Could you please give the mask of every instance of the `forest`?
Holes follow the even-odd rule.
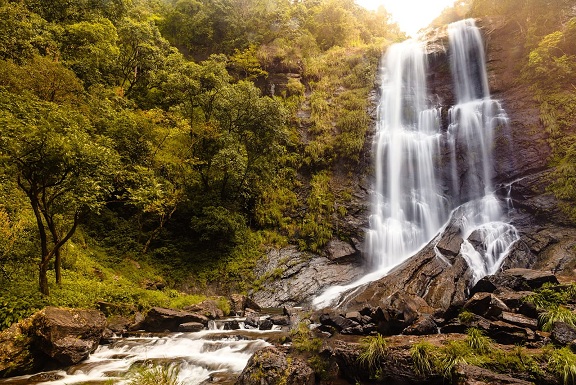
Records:
[[[252,269],[270,246],[297,245],[300,250],[320,252],[331,238],[347,240],[351,236],[342,225],[352,193],[350,177],[362,162],[374,124],[370,111],[381,55],[390,44],[406,39],[384,8],[371,12],[346,0],[0,0],[0,286],[0,324],[3,328],[45,306],[92,307],[99,301],[136,305],[142,310],[154,306],[182,307],[208,296],[248,291],[260,284]],[[466,0],[448,9],[432,24],[441,25],[466,17],[502,17],[520,25],[523,62],[518,63],[515,82],[527,84],[537,104],[553,155],[548,161],[553,170],[547,188],[561,200],[563,209],[576,219],[576,16],[572,0]]]

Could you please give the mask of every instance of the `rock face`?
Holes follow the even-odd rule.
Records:
[[[298,385],[315,385],[315,380],[314,372],[305,361],[297,358],[290,358],[282,351],[274,347],[267,347],[260,350],[253,355],[237,381],[235,385],[279,385],[283,384]]]
[[[269,278],[264,280],[260,289],[253,294],[252,299],[262,307],[296,306],[310,301],[314,296],[319,294],[323,288],[340,284],[349,283],[363,274],[364,270],[360,265],[347,263],[343,264],[331,261],[328,257],[324,257],[304,252],[299,252],[294,246],[278,250],[271,250],[268,254],[266,260],[261,262],[256,271],[258,277]],[[340,248],[333,248],[332,257],[337,260],[348,256],[343,255],[353,247],[349,245],[350,249],[340,244]]]

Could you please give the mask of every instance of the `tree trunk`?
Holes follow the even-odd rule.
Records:
[[[41,262],[39,265],[39,280],[40,292],[45,295],[49,295],[49,289],[47,276],[47,272],[48,268],[47,263]]]
[[[60,249],[57,249],[55,253],[55,273],[56,283],[60,285],[61,283],[61,256]],[[54,242],[57,243],[57,241]]]

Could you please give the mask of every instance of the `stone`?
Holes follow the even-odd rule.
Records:
[[[204,325],[202,323],[194,322],[189,322],[181,324],[178,327],[178,331],[181,332],[198,332],[204,329]]]
[[[556,322],[552,325],[551,334],[551,339],[555,342],[561,345],[568,345],[576,340],[576,328],[573,327],[563,322]]]
[[[232,320],[224,322],[223,329],[226,330],[237,330],[241,329],[239,322],[236,320]],[[263,328],[262,330],[264,330]]]
[[[438,334],[438,326],[434,321],[432,315],[422,315],[416,319],[412,324],[403,330],[402,334],[409,335],[425,335]]]
[[[180,324],[191,322],[198,322],[204,325],[208,324],[208,318],[200,314],[158,307],[153,307],[148,312],[141,326],[144,330],[152,332],[177,331]]]
[[[306,362],[300,358],[288,357],[286,353],[275,347],[270,346],[262,349],[253,354],[236,382],[236,385],[276,385],[280,384],[301,385],[315,385],[315,377],[314,372]]]
[[[240,294],[232,294],[230,297],[231,310],[234,315],[243,316],[245,309],[250,309],[254,311],[260,311],[261,307],[252,299],[247,296]]]
[[[383,320],[376,318],[375,321],[380,321],[378,324],[378,331],[384,335],[392,335],[401,333],[406,328],[412,324],[423,313],[433,313],[433,311],[423,299],[417,296],[410,296],[402,292],[396,292],[382,301],[381,307],[383,315]]]
[[[482,278],[470,289],[470,295],[473,295],[480,292],[487,293],[494,293],[495,290],[496,292],[497,287],[492,281],[490,278],[492,276],[486,276]]]
[[[223,311],[219,308],[215,300],[208,299],[198,304],[188,306],[183,308],[184,311],[193,312],[193,313],[200,314],[210,319],[216,319],[224,317]]]
[[[345,318],[349,319],[360,324],[366,323],[364,318],[360,313],[360,312],[355,311],[353,312],[349,312],[345,314]]]
[[[457,223],[451,222],[444,231],[443,236],[436,245],[438,251],[448,258],[452,259],[458,255],[460,251],[461,245],[463,241],[461,232],[460,227]]]
[[[454,372],[454,378],[453,383],[460,385],[492,385],[496,384],[501,385],[531,385],[534,383],[516,378],[506,374],[495,373],[488,369],[482,368],[476,366],[463,364],[458,364]]]
[[[280,315],[270,316],[270,321],[275,325],[286,326],[290,325],[290,319],[288,316]]]
[[[273,249],[268,252],[267,257],[260,260],[255,269],[255,274],[260,277],[267,276],[272,277],[262,284],[260,289],[252,294],[252,298],[263,307],[293,307],[307,304],[327,287],[337,285],[347,284],[362,276],[365,272],[364,268],[358,263],[335,263],[328,258],[307,252],[299,251],[295,245],[280,249]]]
[[[501,275],[506,278],[510,278],[510,284],[514,285],[509,289],[518,290],[534,290],[540,288],[546,283],[555,284],[559,283],[556,277],[553,273],[543,271],[519,268],[505,270]]]
[[[45,356],[40,354],[36,351],[29,349],[32,344],[32,338],[29,332],[32,322],[32,318],[28,318],[19,322],[0,332],[0,378],[33,373],[39,369]]]
[[[536,319],[524,316],[525,315],[515,313],[507,312],[501,312],[500,319],[505,322],[525,328],[528,328],[535,331],[538,327],[538,322]]]
[[[346,318],[341,315],[333,313],[325,313],[320,316],[320,322],[324,325],[332,326],[339,331],[350,328],[354,328],[361,325],[356,322],[352,320]]]
[[[120,334],[124,333],[129,330],[132,323],[131,320],[122,316],[114,315],[107,318],[106,326],[111,331],[116,334]]]
[[[106,325],[104,314],[96,310],[65,309],[53,307],[47,307],[34,315],[31,331],[40,350],[50,357],[64,365],[70,365],[75,364],[85,359],[96,350]]]
[[[528,340],[533,340],[536,338],[536,334],[532,330],[500,321],[492,321],[488,330],[488,336],[495,340],[497,342],[501,344],[513,345],[514,344],[524,344]]]
[[[508,307],[496,296],[490,293],[475,293],[464,305],[464,309],[472,312],[485,318],[492,319],[496,319],[500,316],[503,311],[509,311]]]
[[[331,239],[328,243],[325,249],[325,253],[327,258],[331,261],[336,261],[340,263],[346,260],[351,258],[355,258],[359,252],[350,244],[346,242],[336,239]]]
[[[259,328],[258,327],[260,323],[260,318],[258,314],[256,313],[250,313],[246,315],[245,321],[245,325],[248,326],[255,328]]]
[[[274,325],[270,319],[265,319],[261,321],[260,322],[258,329],[259,327],[259,330],[270,330],[272,329]]]
[[[143,314],[137,311],[134,315],[133,320],[130,326],[129,325],[129,330],[132,331],[142,330],[144,325],[144,322],[145,318]]]

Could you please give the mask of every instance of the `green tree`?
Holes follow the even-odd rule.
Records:
[[[36,220],[41,250],[41,256],[39,264],[39,282],[40,290],[45,296],[49,294],[47,274],[50,263],[54,257],[57,284],[61,281],[61,248],[73,235],[84,214],[89,211],[98,210],[103,204],[107,195],[111,189],[114,171],[117,167],[117,156],[103,138],[89,134],[90,123],[80,114],[47,102],[36,101],[14,95],[3,91],[0,95],[0,123],[3,129],[0,139],[0,154],[5,167],[5,172],[12,177],[28,199]]]

